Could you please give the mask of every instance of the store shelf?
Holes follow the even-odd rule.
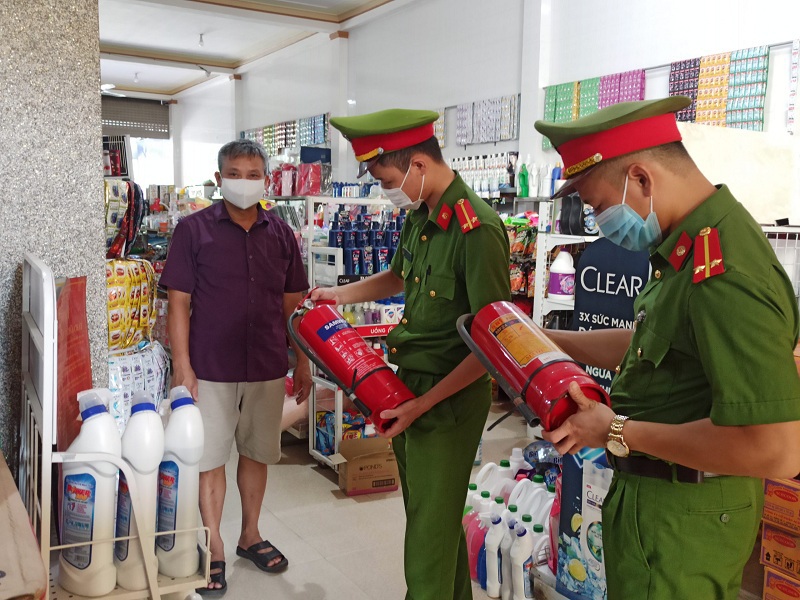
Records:
[[[576,236],[560,234],[556,233],[557,234],[546,234],[546,247],[548,251],[558,246],[579,244],[582,243],[590,243],[598,239],[598,236]],[[543,235],[544,234],[540,233],[540,240]]]
[[[548,314],[549,312],[561,310],[574,310],[574,299],[570,300],[560,299],[553,299],[548,297],[544,299],[543,306],[543,314]]]
[[[162,597],[166,594],[183,592],[189,595],[189,591],[199,587],[205,587],[207,581],[199,569],[195,575],[183,578],[173,578],[159,574],[157,579],[159,591]],[[51,567],[50,580],[50,600],[94,600],[94,598],[71,593],[56,584],[58,577],[58,566]],[[118,600],[133,600],[151,597],[148,589],[137,591],[126,590],[117,586],[112,592],[103,597]]]
[[[386,337],[390,331],[396,327],[396,324],[379,324],[377,325],[372,325],[354,326],[353,329],[363,337]]]
[[[278,202],[298,201],[323,202],[331,204],[362,205],[391,205],[391,203],[387,198],[381,197],[373,198],[351,197],[315,196],[270,196],[267,200]]]

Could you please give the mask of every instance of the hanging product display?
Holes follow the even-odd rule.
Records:
[[[599,98],[600,78],[591,78],[579,82],[579,111],[578,118],[583,117],[593,113],[599,110]]]
[[[700,63],[695,122],[709,125],[726,126],[726,111],[728,91],[728,81],[730,65],[730,53],[723,53],[714,55],[701,57]]]
[[[754,131],[763,131],[769,59],[769,47],[761,46],[731,52],[726,111],[726,126]]]
[[[676,120],[683,122],[695,122],[696,106],[698,90],[698,83],[700,68],[700,58],[695,58],[671,63],[670,67],[669,84],[669,95],[674,96],[679,95],[686,96],[692,99],[692,103],[689,107],[679,110],[676,114]]]

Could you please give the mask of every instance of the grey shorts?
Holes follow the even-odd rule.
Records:
[[[238,453],[262,464],[276,464],[281,458],[281,421],[285,395],[284,378],[271,381],[242,383],[212,382],[198,379],[198,398],[197,405],[203,418],[205,446],[200,463],[200,471],[205,472],[225,465],[229,460],[233,441],[235,438]]]

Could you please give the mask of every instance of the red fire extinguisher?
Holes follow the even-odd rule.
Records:
[[[458,331],[467,345],[508,394],[531,426],[540,422],[545,430],[549,431],[558,427],[570,416],[577,412],[577,406],[568,394],[569,383],[577,381],[586,397],[610,406],[610,401],[606,391],[589,376],[580,366],[553,343],[531,319],[512,303],[503,301],[489,304],[474,315],[470,314],[461,316],[457,322]]]
[[[331,301],[322,300],[315,303],[306,298],[289,319],[288,330],[299,348],[308,356],[310,360],[344,391],[362,413],[382,432],[390,428],[395,419],[386,420],[379,417],[382,411],[394,408],[416,396],[401,382],[394,372],[369,346],[365,341],[340,315]]]

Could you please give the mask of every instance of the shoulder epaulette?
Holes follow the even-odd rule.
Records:
[[[705,227],[699,233],[694,242],[694,260],[693,283],[699,283],[711,277],[725,272],[719,237],[719,231],[715,228]]]
[[[460,225],[462,233],[467,233],[480,227],[481,223],[468,199],[464,199],[462,198],[456,202],[455,209],[456,215]]]

